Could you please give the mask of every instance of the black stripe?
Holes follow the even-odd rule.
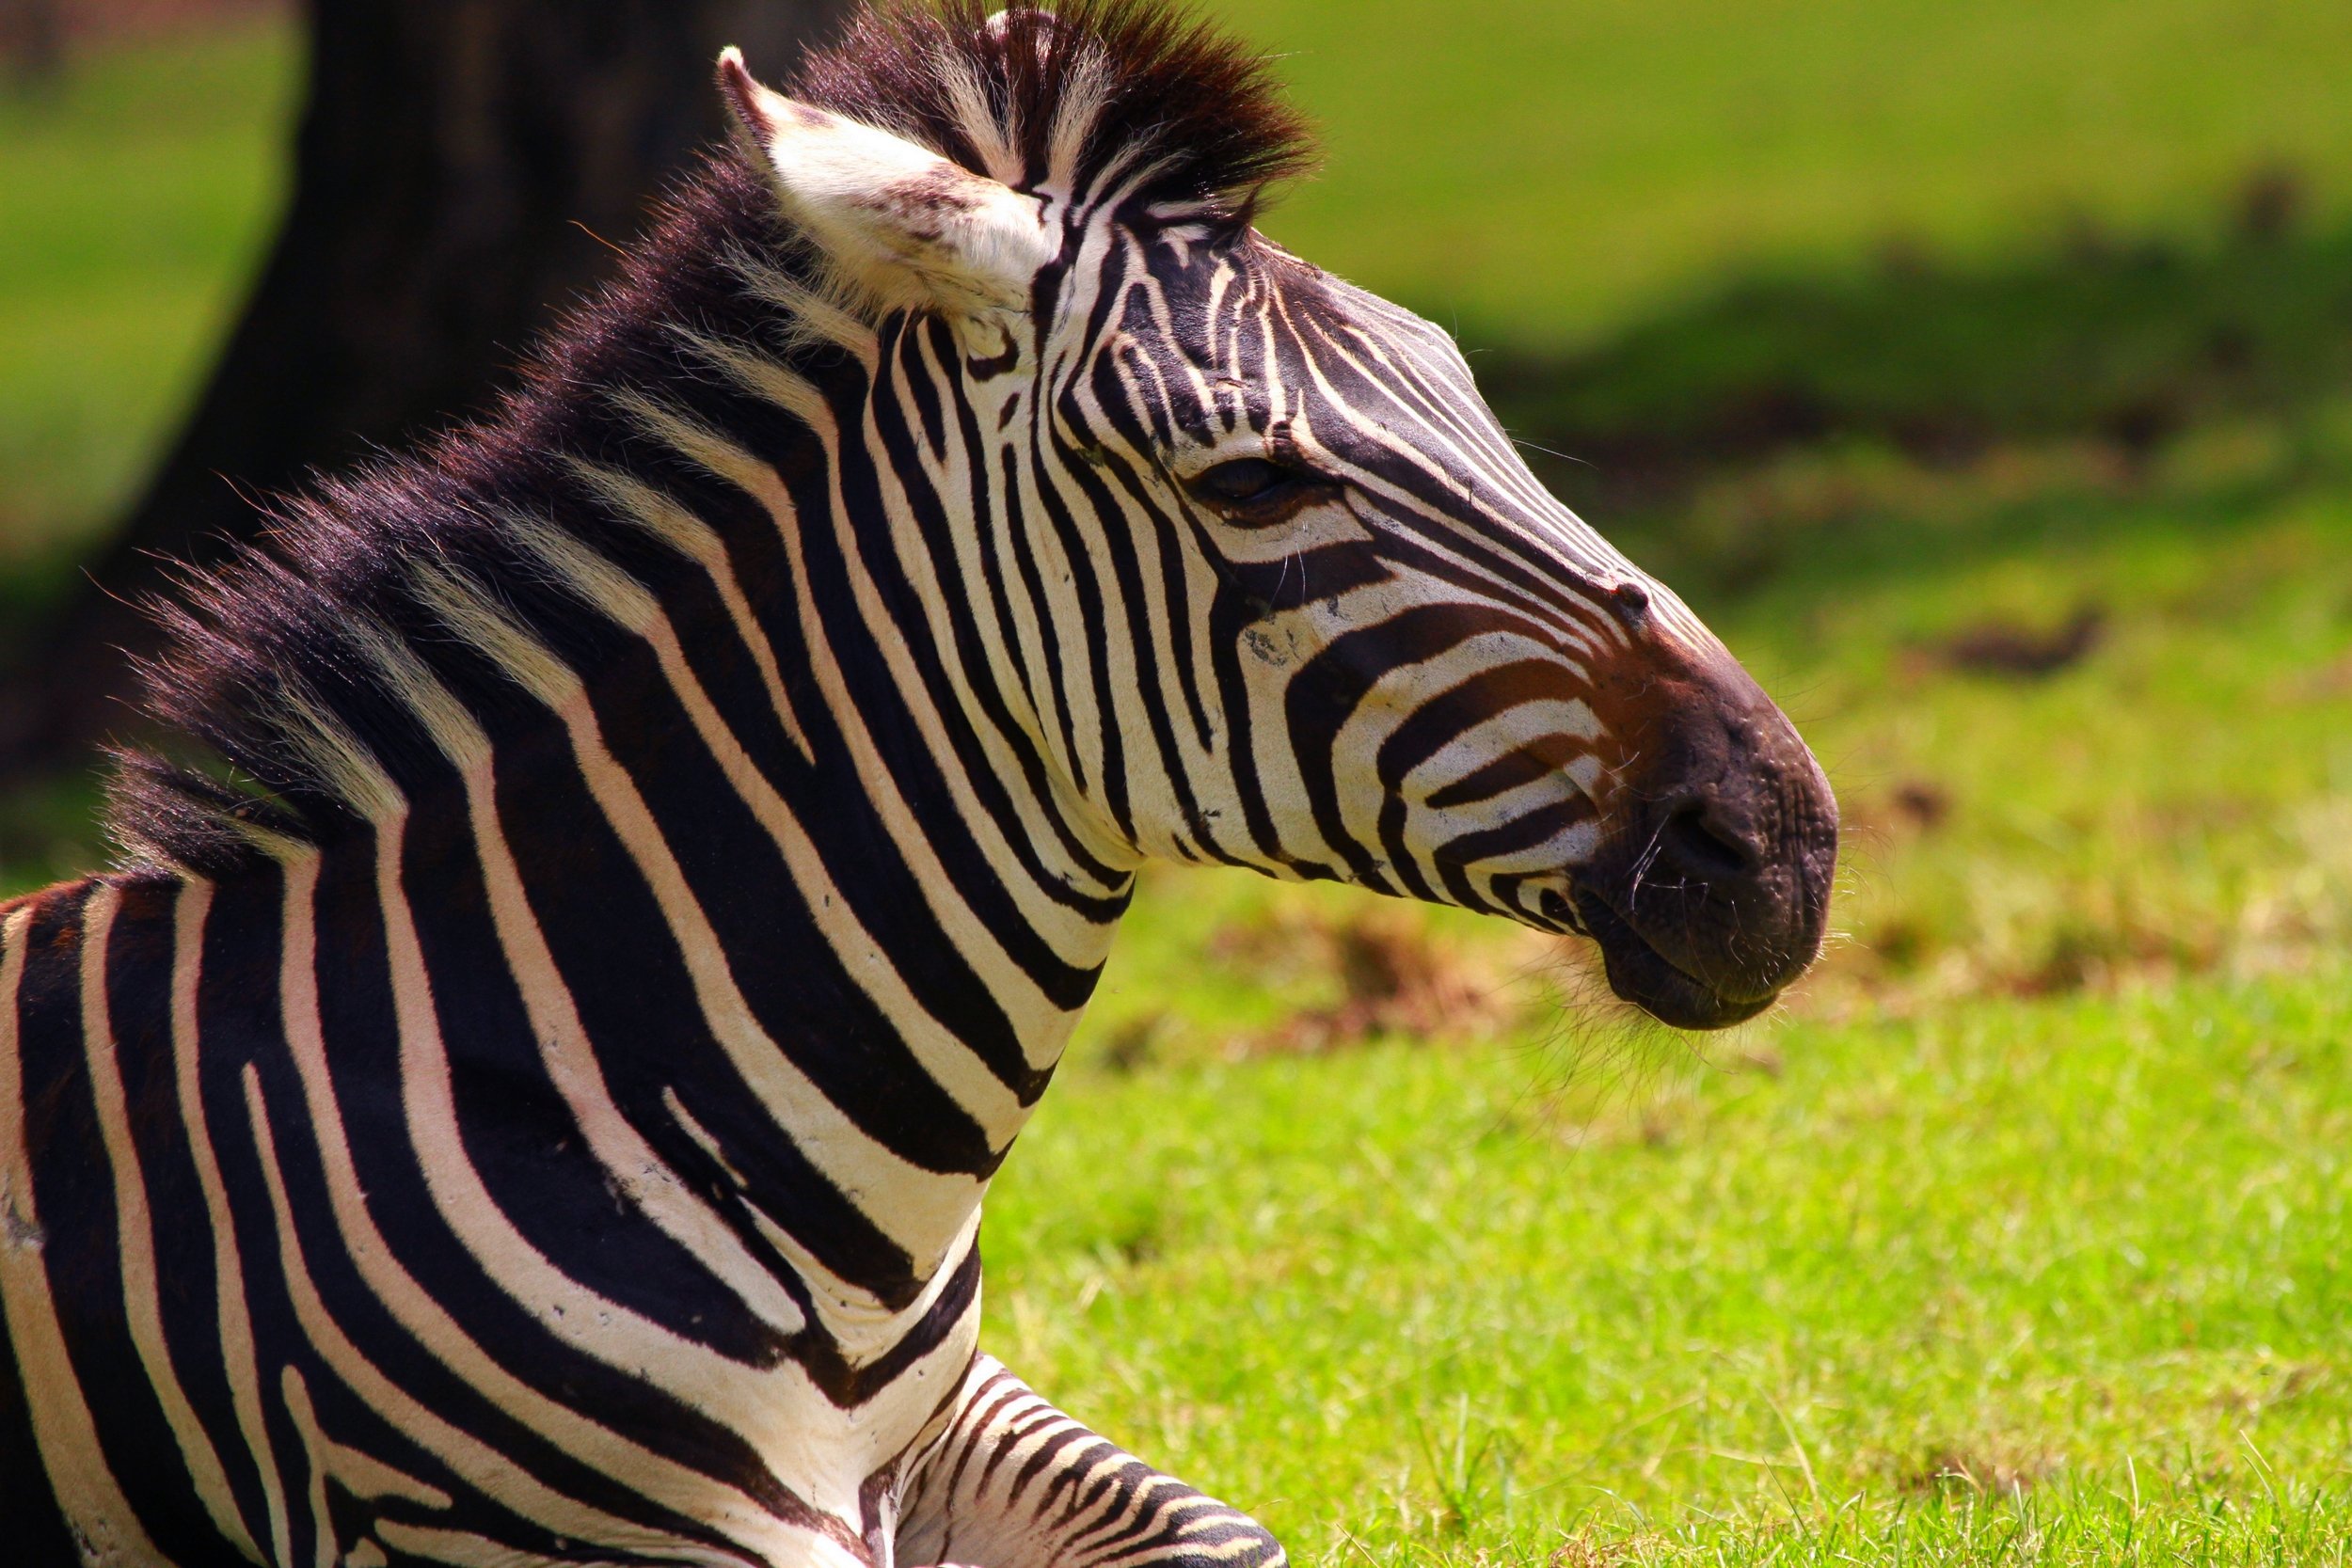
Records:
[[[14,1347],[0,1345],[8,1353],[0,1355],[0,1533],[8,1543],[11,1555],[27,1568],[83,1568],[79,1550],[51,1488],[41,1461]],[[24,1085],[20,1084],[0,1084],[0,1093],[18,1095]],[[0,1225],[15,1226],[20,1216],[0,1213]],[[26,1010],[21,994],[16,1005],[21,1026]],[[11,1236],[5,1244],[20,1244]]]

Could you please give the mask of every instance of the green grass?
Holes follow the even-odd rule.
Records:
[[[291,109],[293,40],[280,29],[243,29],[190,47],[122,46],[76,65],[55,95],[0,100],[0,613],[23,613],[28,573],[40,581],[129,500],[201,374],[239,299],[280,195],[278,148]]]
[[[1854,268],[1890,244],[1986,259],[2083,218],[2107,227],[2201,229],[2209,203],[2259,167],[2281,164],[2307,170],[2326,209],[2352,204],[2352,117],[2343,112],[2342,85],[2352,59],[2352,27],[2336,0],[1484,0],[1436,11],[1413,0],[1228,0],[1214,8],[1285,56],[1282,69],[1327,133],[1328,174],[1279,207],[1270,227],[1307,256],[1448,320],[1543,342],[1590,339],[1764,266],[1807,272]]]
[[[1330,137],[1331,171],[1276,211],[1273,229],[1311,256],[1513,351],[1481,358],[1517,427],[1600,464],[1548,466],[1549,479],[1688,595],[1794,713],[1835,775],[1850,823],[1834,951],[1784,1018],[1692,1050],[1575,1022],[1576,975],[1543,943],[1498,925],[1228,874],[1166,873],[1148,883],[1069,1066],[991,1205],[989,1344],[1051,1396],[1155,1460],[1262,1513],[1307,1564],[2341,1562],[2352,1539],[2352,24],[2322,0],[1993,0],[1983,5],[1493,0],[1473,8],[1266,0],[1231,15],[1274,48]],[[278,193],[274,148],[292,102],[288,38],[249,31],[87,64],[59,103],[0,104],[0,616],[26,603],[137,483],[234,303]],[[0,885],[45,879],[87,855],[85,785],[0,802]],[[2033,681],[1956,669],[1947,650],[1971,627],[2049,628],[2090,605],[2108,629],[2082,661]],[[2248,226],[2234,209],[2250,176],[2277,167],[2305,202],[2286,223]]]
[[[2037,1560],[2106,1560],[2125,1531],[2209,1535],[2220,1560],[2267,1560],[2271,1531],[2343,1542],[2352,1294],[2352,1114],[2343,1092],[2352,1001],[2338,974],[2278,985],[2201,985],[2059,1005],[1971,1002],[1911,1022],[1797,1023],[1657,1097],[1601,1093],[1537,1032],[1483,1051],[1413,1047],[1114,1074],[1080,1066],[1057,1089],[991,1204],[991,1344],[1016,1368],[1142,1451],[1262,1511],[1305,1560],[1541,1560],[1568,1530],[1676,1560],[1835,1560],[1817,1534],[1931,1548],[1960,1531],[1988,1542],[2018,1527],[2077,1544]]]
[[[1584,352],[1562,356],[1501,346],[1477,355],[1481,382],[1517,433],[1580,461],[1549,464],[1553,483],[1613,518],[1645,506],[1645,489],[1681,469],[1751,467],[1760,456],[1795,445],[1866,438],[1947,461],[1976,457],[1994,442],[2089,436],[2146,450],[2191,424],[2291,410],[2352,387],[2352,228],[2270,215],[2250,230],[2243,214],[2217,206],[2195,239],[2103,230],[1972,264],[1912,255],[1856,273],[1750,278],[1671,313],[1642,320]]]
[[[1844,924],[1863,950],[1838,956],[1845,971],[1957,986],[2063,987],[2139,968],[2247,970],[2352,942],[2352,594],[2341,567],[2352,555],[2352,404],[2328,404],[2299,432],[2259,423],[2198,432],[2137,477],[2098,450],[2068,446],[1999,454],[1963,477],[1918,473],[1881,457],[1761,475],[1745,493],[1705,497],[1694,532],[1724,541],[1739,518],[1780,540],[1781,564],[1752,568],[1767,584],[1719,615],[1750,662],[1781,691],[1838,781],[1849,816]],[[2048,628],[2086,605],[2106,613],[2108,636],[2081,664],[2041,681],[2002,680],[1944,668],[1935,650],[1983,622]],[[1932,822],[1902,808],[1905,795],[1933,798]]]

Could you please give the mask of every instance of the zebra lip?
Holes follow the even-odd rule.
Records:
[[[1728,997],[1670,961],[1606,902],[1589,890],[1580,890],[1573,902],[1586,931],[1600,948],[1606,976],[1613,990],[1622,999],[1639,1006],[1670,1026],[1690,1030],[1715,1030],[1740,1023],[1768,1009],[1777,998],[1774,993],[1748,1000]]]

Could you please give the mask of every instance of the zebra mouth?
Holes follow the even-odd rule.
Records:
[[[1600,948],[1606,977],[1616,996],[1644,1009],[1663,1023],[1686,1030],[1716,1030],[1744,1022],[1767,1010],[1777,998],[1777,990],[1754,998],[1731,998],[1672,962],[1604,900],[1587,890],[1580,890],[1574,902],[1581,925]]]

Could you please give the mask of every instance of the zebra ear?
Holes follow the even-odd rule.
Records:
[[[720,80],[741,138],[773,179],[787,211],[848,282],[882,309],[933,309],[955,317],[1028,309],[1034,278],[1056,252],[1038,199],[951,162],[905,138],[780,95],[751,77],[738,50],[729,47],[719,58]]]

